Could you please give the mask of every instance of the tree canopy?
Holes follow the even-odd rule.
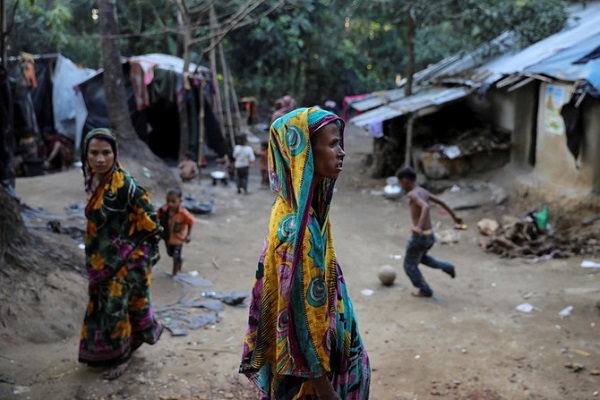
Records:
[[[346,1],[340,0],[222,0],[126,0],[118,2],[121,54],[128,55],[158,52],[182,56],[184,26],[179,6],[184,5],[190,13],[191,37],[191,62],[206,61],[202,54],[210,44],[211,30],[208,9],[211,4],[215,7],[218,24],[225,26],[246,11],[245,18],[234,27],[221,30],[224,47],[239,94],[255,96],[266,102],[287,94],[293,95],[306,104],[317,104],[328,98],[339,100],[345,95],[361,93],[393,87],[397,79],[404,76],[407,64],[406,37],[407,15],[412,16],[415,24],[415,70],[420,69],[456,52],[467,51],[507,30],[513,31],[522,45],[530,44],[561,29],[566,21],[565,0],[432,0],[427,2],[403,0]],[[101,66],[101,51],[96,0],[62,0],[30,1],[8,0],[9,29],[9,55],[17,55],[19,51],[41,54],[59,51],[76,62],[94,68]]]

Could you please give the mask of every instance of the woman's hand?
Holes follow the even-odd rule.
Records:
[[[322,377],[310,379],[311,384],[315,390],[318,400],[341,400],[340,396],[337,393],[334,389],[333,386],[325,374]]]

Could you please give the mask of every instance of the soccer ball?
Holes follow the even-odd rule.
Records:
[[[384,286],[392,286],[396,278],[396,272],[395,268],[389,265],[384,265],[379,269],[378,276],[379,279]]]

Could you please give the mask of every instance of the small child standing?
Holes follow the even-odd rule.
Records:
[[[261,144],[261,150],[259,154],[260,161],[259,166],[261,173],[262,181],[261,179],[261,184],[264,189],[269,187],[268,164],[268,142],[264,140]]]
[[[191,181],[197,177],[198,173],[198,168],[197,163],[193,160],[193,156],[191,152],[185,152],[184,159],[179,165],[180,172],[180,176],[183,182]]]
[[[249,169],[254,165],[255,155],[253,148],[248,143],[247,135],[243,134],[239,138],[239,144],[235,146],[233,154],[235,161],[235,166],[237,173],[237,189],[238,195],[243,190],[245,194],[248,194],[248,181]]]
[[[182,206],[182,191],[178,188],[173,188],[168,190],[166,198],[166,204],[161,207],[158,211],[158,217],[166,235],[165,239],[168,255],[173,258],[173,276],[175,276],[181,271],[183,259],[182,254],[182,247],[184,243],[189,243],[191,239],[192,227],[195,221],[187,209]]]

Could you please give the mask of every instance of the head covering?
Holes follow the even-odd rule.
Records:
[[[316,393],[307,380],[328,373],[336,391],[345,399],[368,399],[370,373],[368,358],[361,341],[352,307],[335,254],[328,215],[336,179],[326,178],[318,181],[314,180],[314,164],[311,140],[322,126],[335,123],[342,139],[344,122],[334,114],[318,108],[301,108],[284,115],[273,122],[270,130],[269,149],[269,175],[271,188],[279,194],[272,208],[268,235],[258,264],[250,308],[250,315],[240,371],[248,376],[268,398],[312,398]]]
[[[107,141],[110,144],[114,154],[114,164],[111,172],[118,168],[119,168],[118,157],[118,152],[116,139],[111,130],[107,128],[96,128],[87,133],[84,139],[81,156],[85,187],[87,192],[91,191],[90,185],[92,176],[94,171],[89,164],[88,159],[88,150],[89,144],[92,139],[99,139]]]
[[[296,101],[291,95],[287,95],[282,98],[278,100],[282,106],[276,109],[272,115],[271,120],[272,122],[295,109],[296,109],[297,105]]]
[[[269,173],[270,187],[282,197],[295,215],[296,240],[301,243],[309,212],[312,206],[324,228],[327,223],[329,208],[332,198],[335,179],[327,178],[320,182],[313,182],[314,170],[314,164],[311,139],[319,129],[330,123],[336,123],[340,134],[340,144],[343,148],[344,121],[336,114],[314,107],[297,109],[277,119],[270,128],[269,156]],[[312,202],[315,197],[318,201]]]

